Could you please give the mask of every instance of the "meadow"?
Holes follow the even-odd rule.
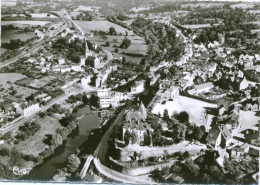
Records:
[[[109,30],[110,27],[114,27],[117,33],[121,33],[124,34],[127,30],[128,32],[128,30],[116,24],[112,23],[108,21],[79,21],[75,20],[74,22],[80,27],[84,30],[83,31],[87,33],[91,31],[92,30],[98,30],[105,31],[105,32]]]
[[[6,43],[10,42],[11,39],[20,39],[21,41],[25,41],[34,37],[36,37],[36,34],[34,32],[20,33],[18,34],[14,33],[18,30],[4,30],[6,31],[2,31],[1,36],[1,43]]]
[[[48,23],[49,23],[51,22],[43,21],[1,21],[1,26],[13,24],[18,24],[33,25],[37,25],[44,26]]]
[[[237,8],[247,9],[248,8],[252,8],[255,6],[253,4],[241,3],[237,3],[239,4],[234,4],[229,6],[234,9]]]
[[[145,55],[147,51],[147,46],[145,42],[144,38],[141,37],[136,35],[130,35],[126,37],[131,40],[131,44],[127,49],[119,48],[118,49],[118,53],[116,53],[114,54],[115,58],[125,57],[126,61],[128,62],[132,62],[137,63],[141,61],[142,57],[130,56],[123,54],[123,52],[128,53],[142,54]],[[89,37],[88,40],[97,44],[103,48],[111,52],[114,52],[116,48],[119,47],[125,37],[126,36],[107,36],[107,39],[103,39],[98,36],[94,36],[96,37]],[[110,44],[109,46],[105,46],[106,42],[109,42]],[[114,47],[115,44],[117,47]]]
[[[211,26],[210,24],[193,24],[191,25],[182,25],[182,27],[186,28],[195,29],[208,27],[212,27]],[[218,24],[213,24],[216,25]]]
[[[74,9],[75,12],[82,11],[93,11],[98,10],[102,7],[94,6],[79,6],[78,8]]]
[[[5,84],[7,81],[14,82],[21,79],[25,78],[27,77],[23,75],[18,73],[0,73],[0,85]]]

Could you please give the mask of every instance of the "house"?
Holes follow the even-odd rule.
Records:
[[[91,56],[87,56],[86,60],[85,61],[85,65],[98,69],[100,68],[100,59],[96,57]]]
[[[232,136],[231,134],[225,125],[217,125],[219,126],[212,127],[209,132],[207,137],[206,140],[207,141],[209,146],[210,146],[215,150],[217,150],[221,148],[225,148],[230,145]]]
[[[140,80],[142,81],[135,81],[135,83],[131,88],[131,93],[133,94],[140,93],[144,91],[144,88],[145,80]]]
[[[258,131],[250,129],[247,129],[246,132],[245,137],[245,141],[250,144],[257,146],[260,146],[260,140],[259,129]]]
[[[255,158],[259,157],[259,150],[258,150],[254,148],[250,147],[248,153],[250,156]]]
[[[85,70],[80,66],[82,65],[76,64],[72,65],[71,66],[71,70],[72,70],[76,72],[81,72]]]
[[[245,111],[256,111],[260,110],[260,98],[252,99],[254,98],[248,98],[241,103],[242,107]]]
[[[42,94],[40,94],[35,97],[36,100],[43,101],[45,102],[51,99],[51,96],[47,95],[49,94],[44,93]]]
[[[247,148],[241,148],[243,147],[235,146],[237,147],[233,147],[230,151],[230,155],[231,153],[230,157],[233,159],[236,159],[243,158],[245,153],[246,153],[249,151],[245,149]]]
[[[63,57],[59,57],[58,60],[58,64],[61,65],[65,64],[65,59]]]
[[[207,92],[214,87],[213,83],[212,82],[208,82],[208,83],[201,84],[199,85],[195,85],[194,88],[195,89],[197,93],[206,92]]]
[[[79,55],[80,61],[80,65],[83,66],[85,65],[85,60],[86,60],[85,56],[81,55],[80,57]]]
[[[235,79],[235,80],[233,84],[235,90],[240,90],[238,91],[248,88],[249,84],[249,82],[245,79],[247,78],[239,78]]]
[[[16,107],[16,111],[17,113],[23,115],[21,116],[27,117],[31,115],[40,109],[39,103],[37,102],[25,102],[21,104],[20,104]]]
[[[45,52],[44,54],[43,52],[43,57],[49,61],[52,59],[52,54],[49,52]]]

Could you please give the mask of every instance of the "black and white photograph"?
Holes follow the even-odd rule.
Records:
[[[40,183],[45,184],[165,184],[259,184],[260,120],[260,0],[207,0],[22,0],[1,0],[0,85],[0,184]]]

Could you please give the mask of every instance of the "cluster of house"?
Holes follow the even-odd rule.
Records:
[[[45,93],[43,93],[36,96],[34,101],[28,101],[24,100],[24,101],[18,103],[14,102],[12,103],[8,103],[0,104],[0,114],[2,118],[5,116],[9,116],[11,115],[18,114],[24,117],[27,117],[33,114],[39,110],[40,108],[40,104],[44,102],[47,102],[51,100],[51,96]]]
[[[220,166],[223,166],[225,156],[231,159],[240,161],[248,157],[255,159],[259,159],[260,143],[260,137],[259,133],[260,129],[260,120],[258,116],[254,115],[257,111],[260,111],[260,98],[252,98],[248,97],[248,98],[239,102],[231,103],[229,106],[225,101],[220,101],[218,105],[218,110],[219,112],[216,121],[212,123],[212,117],[209,123],[210,125],[211,123],[208,135],[206,139],[209,147],[219,152],[217,160]],[[251,115],[249,111],[251,111]],[[222,154],[225,153],[225,155]]]
[[[97,69],[101,68],[100,67],[102,58],[100,57],[99,57],[89,50],[87,44],[86,45],[86,49],[85,56],[82,56],[84,55],[79,56],[79,62],[77,63],[73,62],[70,60],[66,59],[62,56],[53,56],[50,52],[46,52],[44,53],[38,58],[37,59],[33,57],[30,58],[25,62],[37,64],[36,65],[35,71],[37,68],[40,73],[44,73],[48,71],[66,73],[64,72],[69,72],[73,71],[78,72],[83,72],[85,71],[84,66],[88,66]]]

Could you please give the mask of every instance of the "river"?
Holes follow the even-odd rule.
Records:
[[[57,169],[59,169],[65,167],[67,160],[68,156],[73,153],[75,153],[78,147],[82,145],[82,143],[86,141],[93,127],[98,127],[100,124],[98,117],[98,113],[90,113],[79,120],[79,122],[78,126],[73,132],[70,136],[68,140],[66,141],[60,146],[54,150],[54,154],[46,158],[43,163],[33,168],[31,172],[27,175],[22,178],[22,180],[45,181],[52,180],[53,176],[57,173]],[[77,116],[78,117],[89,112],[91,112],[89,108],[90,107],[82,107],[84,108],[79,108],[76,114]]]

